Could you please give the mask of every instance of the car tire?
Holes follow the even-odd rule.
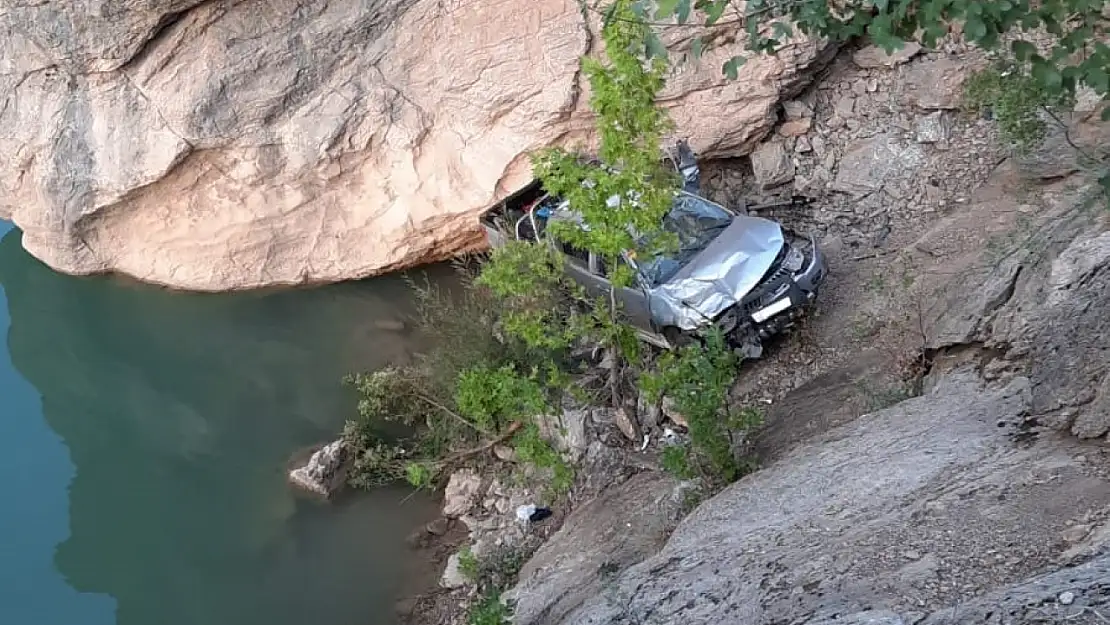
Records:
[[[668,326],[662,331],[663,336],[673,348],[681,348],[696,343],[696,338],[689,334],[674,326]]]

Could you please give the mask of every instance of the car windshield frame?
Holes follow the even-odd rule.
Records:
[[[676,252],[668,254],[662,254],[650,259],[637,261],[637,269],[645,283],[651,288],[658,287],[673,278],[692,258],[705,249],[733,222],[736,216],[725,208],[702,197],[684,191],[677,194],[671,210],[664,218],[663,229],[678,236],[679,246]]]

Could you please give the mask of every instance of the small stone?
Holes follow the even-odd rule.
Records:
[[[853,62],[859,67],[866,69],[893,67],[907,62],[920,52],[922,48],[919,44],[911,42],[905,42],[901,48],[889,54],[881,47],[874,45],[870,45],[856,51],[852,56]]]
[[[345,477],[346,467],[351,456],[350,451],[343,438],[328,444],[313,453],[305,464],[294,469],[287,475],[293,484],[324,497],[329,497],[342,486]]]
[[[495,445],[493,448],[493,453],[495,457],[504,462],[516,462],[517,459],[515,450],[505,445]]]
[[[641,443],[641,432],[638,422],[630,416],[629,411],[624,407],[620,407],[615,410],[615,420],[622,434],[629,440],[636,443]]]
[[[467,585],[469,582],[468,578],[462,572],[460,566],[460,557],[459,553],[454,553],[449,557],[440,580],[440,585],[444,588],[451,589],[460,588]]]
[[[904,551],[902,555],[906,558],[910,560],[917,560],[921,558],[921,554],[915,550],[908,550]]]
[[[931,184],[927,184],[925,187],[925,197],[926,203],[932,206],[938,205],[942,202],[944,194],[943,190],[938,186]]]
[[[950,58],[938,58],[917,63],[907,69],[905,76],[906,100],[922,109],[957,109],[960,105],[963,93],[963,84],[970,72],[966,64]]]
[[[811,141],[806,137],[803,136],[798,138],[798,140],[795,146],[795,153],[808,153],[813,151],[813,146],[812,148]]]
[[[826,149],[826,144],[824,138],[818,135],[813,137],[810,141],[812,145],[814,152],[819,156],[824,156]]]
[[[946,506],[942,503],[938,501],[931,501],[926,503],[924,507],[926,511],[931,513],[936,514],[942,513],[946,511]]]
[[[945,117],[942,111],[938,111],[925,115],[919,116],[916,120],[914,130],[917,143],[927,144],[943,142],[948,139],[948,129]]]
[[[792,100],[783,103],[784,112],[786,120],[795,120],[813,118],[813,109],[809,104],[801,100]]]
[[[867,81],[867,89],[866,89],[868,93],[874,93],[878,91],[879,84],[877,79],[872,78]]]
[[[812,128],[812,118],[801,118],[799,119],[789,120],[780,125],[777,133],[784,137],[796,137],[806,134]]]
[[[379,319],[372,322],[375,329],[386,332],[402,332],[405,328],[405,324],[402,320],[394,319]]]
[[[1080,85],[1076,87],[1075,105],[1073,109],[1075,112],[1086,113],[1092,112],[1098,110],[1102,104],[1102,97],[1095,91],[1087,85]]]
[[[665,396],[662,402],[662,411],[664,415],[676,424],[685,428],[689,427],[686,417],[679,412],[676,404],[672,398]]]
[[[1061,592],[1058,598],[1059,603],[1066,606],[1070,605],[1074,602],[1075,598],[1075,594],[1070,591]]]
[[[779,141],[774,140],[763,144],[752,153],[751,158],[753,172],[757,183],[763,189],[767,189],[782,185],[793,180],[795,173],[794,165],[783,144]]]
[[[852,131],[858,130],[860,127],[860,122],[855,118],[848,118],[845,123],[848,129]]]
[[[913,143],[906,144],[893,135],[880,135],[852,143],[839,164],[833,190],[850,194],[858,198],[880,189],[891,179],[906,178],[918,171],[927,159],[924,149]]]
[[[837,100],[834,106],[834,113],[841,118],[846,120],[851,117],[855,109],[856,102],[854,97],[850,95],[845,95]]]
[[[463,516],[473,508],[480,493],[482,484],[482,477],[474,471],[469,469],[462,469],[452,473],[445,489],[443,515],[450,517],[456,517]]]

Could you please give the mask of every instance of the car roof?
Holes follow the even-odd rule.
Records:
[[[571,221],[577,223],[580,227],[585,227],[581,213],[570,208],[568,200],[562,200],[554,209],[550,218],[553,221]],[[735,215],[736,211],[730,209],[701,195],[690,192],[679,188],[676,192],[676,197],[681,196],[687,196],[692,197],[722,209],[730,214]]]

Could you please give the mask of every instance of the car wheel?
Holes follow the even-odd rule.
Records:
[[[695,343],[696,339],[690,334],[674,326],[669,326],[663,329],[663,336],[673,348],[681,348]]]

